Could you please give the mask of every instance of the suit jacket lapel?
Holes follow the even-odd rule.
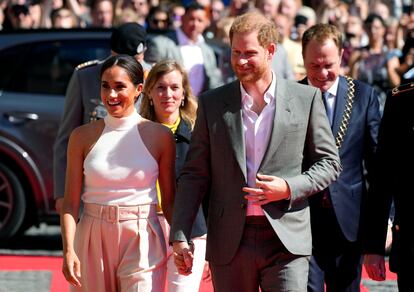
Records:
[[[339,128],[343,118],[343,114],[345,109],[347,97],[348,88],[346,80],[342,77],[340,76],[336,98],[335,104],[334,115],[333,119],[332,130],[334,137],[336,137],[339,130]]]
[[[228,133],[229,133],[230,143],[234,151],[235,157],[244,175],[246,182],[247,180],[246,159],[245,144],[245,140],[244,136],[242,119],[241,100],[240,85],[239,81],[235,81],[228,88],[228,90],[223,99],[224,104],[223,109],[223,118],[226,125]]]
[[[289,103],[290,95],[286,85],[286,81],[280,78],[277,78],[276,83],[275,95],[276,99],[276,106],[274,115],[273,120],[273,125],[267,149],[264,156],[258,171],[265,166],[265,164],[272,156],[277,150],[279,146],[285,135],[286,130],[288,126],[290,117],[290,107]]]

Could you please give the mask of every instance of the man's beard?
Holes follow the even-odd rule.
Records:
[[[234,71],[236,76],[239,80],[241,83],[246,82],[250,83],[255,82],[261,79],[266,71],[267,69],[267,67],[266,66],[262,64],[262,65],[258,67],[254,67],[253,70],[252,70],[248,72],[241,72],[243,73],[238,72],[237,68],[233,68]]]

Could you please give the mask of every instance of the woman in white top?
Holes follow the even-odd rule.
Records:
[[[70,136],[68,150],[68,161],[63,209],[61,215],[61,225],[63,244],[63,273],[74,291],[160,291],[164,289],[166,266],[166,248],[163,234],[156,212],[157,197],[156,184],[157,179],[161,190],[163,212],[167,220],[171,219],[175,188],[175,144],[170,130],[161,125],[142,118],[136,111],[134,105],[142,90],[143,74],[142,66],[131,56],[119,55],[108,58],[101,68],[101,99],[109,114],[105,118],[76,128]],[[84,205],[81,221],[76,225],[81,199]]]

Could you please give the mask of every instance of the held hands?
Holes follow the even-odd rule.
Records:
[[[190,245],[186,242],[180,241],[177,241],[173,242],[173,248],[174,262],[177,268],[179,274],[184,275],[188,275],[192,273],[193,259],[194,245]]]
[[[76,287],[81,287],[80,279],[81,277],[80,266],[80,262],[77,256],[74,252],[68,252],[64,255],[64,259],[62,268],[62,272],[66,280],[72,285]]]
[[[267,204],[273,201],[278,201],[288,199],[290,198],[290,190],[288,185],[284,179],[275,176],[271,176],[267,175],[257,174],[256,183],[256,188],[248,187],[244,187],[242,190],[247,193],[250,193],[244,197],[255,205],[262,205]]]
[[[378,281],[383,281],[386,279],[385,264],[384,257],[380,255],[374,254],[366,254],[364,257],[364,266],[367,272],[369,277],[373,280]]]

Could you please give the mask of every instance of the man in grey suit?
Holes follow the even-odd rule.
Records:
[[[224,86],[202,94],[199,99],[198,115],[185,165],[178,182],[178,191],[176,196],[170,240],[173,244],[175,261],[179,272],[183,274],[191,273],[192,257],[190,238],[191,226],[203,197],[209,195],[208,228],[206,257],[210,264],[215,291],[257,292],[260,288],[264,291],[306,291],[311,243],[310,217],[307,197],[322,190],[338,177],[341,170],[339,158],[319,90],[308,86],[276,77],[270,67],[276,49],[277,31],[273,23],[257,12],[237,16],[230,30],[232,53],[232,65],[238,80]]]
[[[149,38],[147,45],[148,48],[145,54],[145,60],[150,63],[154,63],[164,59],[172,59],[177,61],[182,64],[188,73],[191,87],[194,95],[197,96],[202,92],[206,90],[215,88],[223,84],[221,71],[218,69],[216,57],[213,50],[205,41],[202,35],[208,24],[208,19],[206,9],[201,5],[196,2],[192,2],[186,6],[186,11],[182,18],[182,26],[174,31],[165,35],[160,35]]]
[[[101,105],[100,90],[100,73],[101,67],[104,61],[94,60],[79,65],[75,69],[69,82],[66,92],[66,96],[64,109],[54,147],[54,160],[53,164],[54,180],[54,196],[56,209],[59,213],[63,199],[65,184],[67,143],[71,132],[75,128],[81,125],[97,119],[102,118],[106,115],[106,109]],[[144,72],[150,70],[150,66],[145,63],[143,59],[147,34],[144,27],[136,23],[126,23],[114,29],[110,41],[112,54],[125,54],[133,56],[140,62],[144,69]]]

